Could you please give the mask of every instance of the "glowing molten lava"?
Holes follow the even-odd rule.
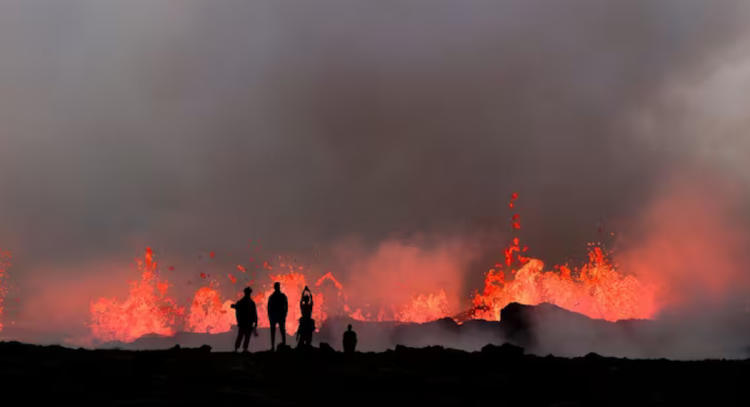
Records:
[[[206,286],[198,289],[195,293],[186,322],[186,329],[191,332],[208,333],[219,333],[229,331],[235,323],[235,315],[234,311],[231,307],[232,301],[229,300],[223,301],[219,292],[214,288],[210,286]]]
[[[173,335],[175,331],[174,327],[176,322],[183,314],[183,308],[177,306],[174,300],[167,295],[168,282],[159,278],[157,268],[157,264],[153,259],[153,254],[151,249],[147,247],[144,259],[137,261],[138,268],[141,273],[140,279],[130,283],[130,290],[129,295],[124,301],[119,301],[115,298],[100,298],[90,304],[91,321],[90,326],[93,334],[99,341],[115,341],[130,342],[145,334],[153,333],[163,335]]]
[[[296,333],[301,315],[299,304],[299,300],[304,289],[307,284],[305,274],[294,270],[293,266],[289,266],[289,272],[282,274],[269,275],[271,282],[265,285],[260,293],[253,298],[257,305],[259,318],[259,327],[268,327],[269,323],[267,313],[267,303],[268,299],[273,292],[273,282],[280,282],[282,290],[287,297],[289,303],[289,307],[286,322],[286,331],[291,334]],[[317,291],[314,295],[314,305],[312,318],[316,320],[317,328],[327,317],[325,310],[325,296]]]
[[[472,297],[470,310],[453,318],[461,322],[466,318],[498,320],[502,309],[512,301],[532,305],[546,302],[595,318],[610,320],[653,317],[658,310],[656,298],[657,287],[640,281],[634,276],[620,273],[600,245],[590,245],[588,263],[577,268],[564,265],[545,270],[543,261],[527,256],[528,248],[515,236],[501,254],[504,258],[485,274],[484,288]],[[227,274],[234,298],[223,298],[217,281],[211,280],[205,272],[200,273],[201,280],[209,284],[195,290],[187,316],[166,293],[170,283],[160,277],[151,250],[147,248],[144,260],[138,262],[141,279],[130,283],[130,295],[124,300],[101,298],[90,305],[92,334],[100,341],[132,341],[145,334],[173,335],[178,328],[201,333],[218,333],[230,331],[235,323],[235,313],[230,306],[241,294],[243,284],[235,284],[249,272],[242,264],[234,266],[241,274]],[[267,273],[261,282],[246,280],[255,290],[253,297],[257,307],[260,327],[269,327],[266,307],[268,298],[273,293],[273,283],[279,282],[288,299],[289,307],[286,323],[288,335],[296,332],[300,315],[299,300],[304,287],[309,284],[314,292],[313,316],[319,328],[330,315],[343,315],[360,321],[394,321],[408,323],[422,323],[452,316],[450,304],[459,304],[458,296],[441,289],[434,292],[414,292],[414,286],[396,301],[373,297],[377,301],[363,300],[362,290],[378,286],[393,288],[408,276],[398,274],[385,280],[377,274],[370,274],[365,288],[345,290],[345,286],[330,271],[314,280],[310,270],[279,257],[279,262],[262,261],[262,269]],[[510,219],[511,231],[521,229],[521,216],[515,212]],[[419,270],[419,263],[409,259],[401,273]],[[508,206],[516,209],[519,194],[513,193]],[[362,302],[356,307],[349,303],[349,294]],[[429,271],[443,264],[430,258]],[[4,263],[0,261],[0,284],[5,271]],[[376,270],[387,268],[390,263],[377,263]],[[2,309],[2,285],[0,285],[0,313]],[[394,254],[387,252],[389,260]]]
[[[413,297],[411,301],[395,313],[395,320],[401,322],[423,323],[447,317],[449,313],[448,300],[445,290],[441,290],[436,293],[426,294],[420,294]]]
[[[600,247],[592,247],[589,252],[589,262],[578,270],[572,270],[566,266],[556,266],[554,270],[545,270],[542,260],[525,258],[520,268],[508,270],[513,278],[506,278],[506,273],[499,269],[490,269],[486,276],[484,289],[473,298],[472,318],[498,320],[502,309],[512,301],[532,305],[547,302],[590,317],[612,321],[636,318],[652,318],[657,311],[656,298],[656,287],[642,283],[633,276],[620,274],[609,262]]]
[[[230,300],[223,301],[218,291],[212,286],[198,288],[195,294],[186,323],[185,327],[189,332],[210,333],[228,332],[235,323],[235,314],[230,305],[234,302]],[[301,316],[298,302],[302,292],[307,283],[306,276],[301,272],[304,268],[283,263],[280,267],[288,269],[287,273],[269,275],[268,281],[260,287],[252,297],[256,304],[259,320],[259,327],[266,328],[270,326],[267,316],[267,299],[273,292],[273,283],[277,282],[281,284],[282,290],[287,296],[289,304],[286,326],[287,331],[290,335],[296,333],[298,320]],[[327,318],[325,293],[315,291],[313,317],[319,324]],[[316,287],[327,281],[331,281],[340,292],[342,287],[330,273],[320,278]],[[271,269],[270,263],[266,262],[267,268]]]
[[[522,247],[517,236],[505,250],[505,271],[502,264],[496,264],[496,268],[489,270],[486,275],[483,290],[475,295],[472,302],[471,318],[498,320],[502,309],[511,302],[533,305],[545,302],[594,318],[612,321],[623,319],[644,319],[653,317],[658,310],[656,298],[657,286],[640,282],[634,275],[622,275],[609,260],[603,249],[596,245],[590,245],[587,264],[578,269],[571,270],[567,265],[554,266],[553,270],[544,270],[544,262],[522,255],[528,250],[527,246]],[[520,229],[520,215],[514,214],[512,220],[512,226],[514,230]],[[509,207],[513,208],[518,197],[518,193],[513,193]]]

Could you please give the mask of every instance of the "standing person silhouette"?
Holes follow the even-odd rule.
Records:
[[[313,304],[313,300],[312,293],[308,286],[305,286],[300,300],[300,311],[303,318],[311,318],[312,316]]]
[[[243,353],[248,352],[250,338],[257,326],[258,319],[256,305],[251,297],[252,290],[249,286],[244,289],[244,296],[238,301],[230,306],[235,309],[238,330],[238,334],[235,343],[234,351],[237,352],[242,342]]]
[[[309,287],[305,286],[300,301],[300,308],[301,316],[299,319],[299,323],[297,333],[298,348],[304,346],[311,346],[313,333],[315,329],[315,322],[312,318],[313,304],[313,298],[312,293]]]
[[[279,282],[274,282],[274,291],[269,297],[267,307],[270,326],[272,351],[275,350],[275,327],[278,323],[281,336],[281,344],[286,345],[286,337],[285,322],[288,310],[288,303],[286,295],[281,292]]]
[[[344,332],[343,337],[343,347],[345,353],[352,353],[355,351],[357,343],[357,337],[356,332],[352,330],[352,325],[349,323],[347,331]]]

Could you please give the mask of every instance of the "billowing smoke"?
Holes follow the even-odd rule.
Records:
[[[747,270],[750,259],[746,250],[750,241],[747,225],[742,222],[744,200],[737,195],[744,191],[737,179],[727,180],[705,168],[689,168],[676,175],[662,178],[652,195],[645,197],[638,219],[629,219],[628,225],[618,237],[614,257],[619,269],[637,276],[640,281],[657,287],[658,312],[653,321],[620,321],[615,326],[582,319],[573,319],[555,312],[541,312],[531,318],[535,341],[533,348],[536,353],[575,356],[594,351],[602,354],[633,357],[665,357],[685,359],[727,357],[746,358],[750,350],[750,323],[747,317],[750,310],[750,275]]]
[[[746,249],[750,243],[747,226],[740,221],[744,207],[739,206],[738,191],[726,182],[694,171],[686,171],[677,179],[672,178],[664,182],[663,190],[658,191],[654,200],[644,205],[639,221],[622,239],[623,251],[617,256],[620,267],[647,280],[656,282],[663,291],[658,296],[668,308],[680,308],[688,305],[719,303],[737,295],[748,297],[750,287],[749,258]]]
[[[418,297],[432,297],[439,301],[442,314],[430,319],[429,314],[416,318],[404,315],[405,320],[422,322],[460,313],[468,307],[464,277],[478,250],[465,241],[441,237],[437,243],[425,242],[424,238],[411,240],[408,244],[402,241],[386,240],[372,251],[352,242],[341,243],[335,249],[340,269],[350,270],[344,283],[352,305],[372,309],[371,314],[377,314],[382,306],[388,304],[403,306]]]
[[[550,264],[582,261],[585,244],[616,233],[618,260],[624,271],[665,281],[664,302],[683,304],[700,292],[707,298],[741,298],[747,273],[741,256],[750,223],[750,139],[745,135],[750,76],[748,5],[741,1],[634,1],[605,4],[597,0],[484,2],[414,1],[395,3],[327,0],[304,4],[269,1],[172,1],[18,0],[0,4],[0,248],[14,253],[9,275],[15,290],[5,298],[2,320],[31,333],[26,338],[55,342],[87,335],[89,303],[102,296],[125,296],[134,258],[148,245],[155,248],[179,301],[188,303],[204,272],[222,278],[224,298],[237,295],[226,275],[259,254],[247,248],[248,239],[260,240],[265,258],[282,252],[322,272],[330,269],[366,303],[376,297],[402,300],[416,284],[430,292],[445,289],[449,312],[461,311],[510,237],[506,205],[510,191],[520,192],[524,226],[520,234],[533,253]],[[240,284],[263,278],[263,268],[246,275]],[[213,262],[206,261],[209,250],[218,252]],[[700,168],[700,178],[683,168]],[[371,276],[385,283],[369,287]]]

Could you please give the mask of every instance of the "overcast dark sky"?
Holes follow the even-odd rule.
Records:
[[[291,253],[327,246],[352,235],[371,245],[392,236],[417,233],[472,234],[474,229],[506,228],[508,194],[519,190],[526,238],[537,254],[555,260],[567,258],[596,237],[597,222],[628,219],[652,192],[661,176],[694,162],[747,182],[749,148],[745,128],[750,65],[747,58],[748,3],[741,1],[535,1],[194,1],[2,0],[0,10],[0,245],[15,251],[14,279],[25,280],[34,263],[69,265],[97,258],[129,259],[147,244],[189,257],[202,250],[231,250],[259,238],[269,250]],[[54,266],[38,272],[56,274]]]

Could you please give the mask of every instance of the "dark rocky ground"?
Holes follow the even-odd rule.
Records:
[[[189,404],[194,405],[415,405],[549,405],[564,406],[587,405],[750,405],[750,361],[728,360],[682,361],[606,358],[593,354],[578,358],[542,357],[522,354],[524,349],[510,345],[487,346],[477,353],[432,347],[418,349],[401,347],[381,353],[342,354],[329,348],[300,351],[259,352],[247,355],[210,351],[209,347],[152,351],[80,350],[51,346],[44,347],[3,341],[0,345],[0,393],[3,401],[33,405],[40,401],[54,404],[143,405]]]
[[[267,352],[269,342],[267,329],[251,340],[253,353],[246,355],[221,351],[232,347],[235,332],[210,335],[183,333],[170,337],[148,335],[132,343],[100,344],[113,349],[86,350],[0,341],[0,401],[18,400],[31,405],[41,402],[58,404],[137,405],[348,405],[462,405],[547,405],[564,406],[587,405],[750,405],[750,365],[745,338],[728,331],[710,337],[733,339],[720,346],[702,337],[696,343],[692,333],[705,328],[694,322],[686,332],[654,321],[621,321],[614,323],[592,319],[546,304],[535,306],[511,304],[502,311],[502,322],[468,321],[460,326],[449,319],[422,324],[355,323],[362,350],[392,350],[351,354],[335,352],[348,320],[329,319],[316,335],[316,349]],[[691,359],[703,359],[691,350],[698,344],[710,343],[710,351],[739,359],[731,360],[678,361],[653,358],[668,354]],[[747,332],[748,317],[744,314],[730,322]],[[612,355],[633,355],[639,359],[603,357],[589,351]],[[436,343],[473,352],[430,346]],[[567,357],[542,356],[550,353]]]

